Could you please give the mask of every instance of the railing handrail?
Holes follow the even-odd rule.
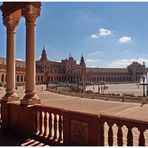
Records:
[[[70,110],[62,108],[57,107],[53,107],[40,104],[36,104],[35,106],[34,104],[34,108],[39,110],[48,111],[52,110],[58,113],[62,112],[60,113],[62,113],[66,112],[67,114],[67,112],[72,113],[80,114],[83,115],[83,114],[86,115],[87,113],[87,116],[96,117],[100,118],[99,117],[100,115],[93,113],[84,112],[77,110]]]
[[[148,121],[146,121],[139,119],[140,120],[136,119],[132,119],[127,117],[121,117],[120,115],[120,117],[116,115],[117,116],[113,115],[115,116],[111,115],[108,115],[100,114],[100,117],[102,121],[107,121],[111,122],[115,121],[119,122],[117,121],[121,122],[119,121],[124,121],[123,125],[124,124],[128,123],[126,122],[131,122],[135,124],[143,124],[148,126]]]
[[[38,110],[47,111],[45,112],[49,111],[53,111],[53,112],[62,114],[63,113],[63,109],[62,108],[52,107],[47,106],[43,105],[34,105],[34,108]]]
[[[131,130],[133,128],[137,128],[140,133],[139,140],[138,138],[139,145],[145,145],[144,131],[148,129],[148,121],[144,121],[135,119],[132,119],[127,117],[123,117],[115,115],[100,114],[100,115],[82,112],[63,109],[64,108],[52,107],[48,106],[39,104],[35,105],[34,106],[34,110],[36,113],[36,120],[38,120],[36,127],[37,131],[36,129],[37,136],[43,139],[53,143],[53,144],[58,145],[66,144],[67,136],[67,128],[69,128],[71,128],[66,126],[69,125],[70,120],[80,120],[84,122],[87,122],[89,129],[93,122],[94,122],[93,127],[92,125],[93,128],[98,126],[98,129],[100,130],[99,134],[96,128],[97,134],[96,135],[100,134],[99,135],[98,139],[100,139],[98,143],[96,142],[98,144],[104,146],[104,141],[105,139],[104,134],[105,128],[104,123],[108,123],[107,124],[109,128],[108,134],[109,140],[108,138],[108,143],[110,146],[113,145],[114,140],[113,135],[113,125],[115,125],[118,127],[117,138],[117,145],[123,145],[123,134],[124,130],[120,129],[125,126],[126,127],[128,132],[127,135],[127,145],[133,145],[133,138]],[[52,130],[54,130],[55,135],[51,135]],[[50,130],[49,134],[47,132],[47,126]],[[58,141],[56,142],[55,138],[58,138]],[[58,131],[60,134],[59,138],[58,136]],[[48,135],[47,139],[46,136],[44,137],[46,134]],[[42,136],[39,135],[44,135]]]
[[[33,106],[35,107],[33,108],[35,108],[39,110],[48,111],[52,110],[53,112],[62,114],[64,112],[74,112],[80,114],[78,113],[82,114],[86,114],[92,116],[94,116],[100,118],[100,119],[102,122],[105,121],[113,122],[116,123],[113,121],[119,122],[124,121],[124,124],[131,122],[135,125],[136,124],[142,124],[146,126],[148,126],[148,121],[146,121],[139,119],[140,120],[136,119],[127,117],[123,117],[115,115],[100,114],[100,115],[82,112],[78,111],[74,111],[63,109],[64,108],[54,107],[47,106],[45,105],[37,104]],[[0,102],[1,104],[1,99]]]

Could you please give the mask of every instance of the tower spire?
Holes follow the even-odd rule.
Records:
[[[43,50],[45,50],[45,44],[43,47]]]
[[[84,57],[83,56],[83,52],[82,54],[80,62],[80,65],[84,65],[83,64],[85,65]]]
[[[41,58],[41,60],[47,60],[47,56],[45,46],[44,44],[42,51]]]

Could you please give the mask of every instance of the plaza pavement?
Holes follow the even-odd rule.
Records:
[[[119,84],[106,84],[107,87],[108,85],[108,89],[104,90],[104,93],[111,93],[126,94],[133,94],[137,96],[142,96],[143,94],[143,86],[138,84],[139,83],[123,83]],[[87,85],[86,90],[92,90],[94,92],[98,92],[98,85],[90,85],[92,86],[88,86]]]
[[[53,107],[57,107],[68,110],[82,112],[96,114],[106,114],[124,117],[135,119],[139,120],[148,121],[148,115],[147,117],[148,108],[148,104],[142,105],[138,103],[116,102],[118,101],[108,101],[93,99],[81,98],[69,96],[61,95],[63,94],[52,93],[44,90],[43,92],[41,88],[46,86],[36,86],[37,94],[41,99],[41,103],[44,105]],[[24,91],[23,87],[19,87],[17,90],[17,94],[21,99],[24,95]],[[0,99],[4,94],[6,92],[2,91],[0,93]]]

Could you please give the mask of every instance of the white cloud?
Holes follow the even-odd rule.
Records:
[[[100,37],[96,34],[92,34],[91,37],[91,38],[96,39]]]
[[[128,36],[124,36],[118,39],[120,40],[117,40],[121,43],[124,44],[128,43],[132,41],[132,38]]]
[[[113,61],[111,64],[109,64],[110,69],[111,68],[125,68],[133,62],[135,62],[135,61],[141,64],[143,64],[144,61],[147,66],[148,64],[148,58],[140,58],[134,59],[136,58],[132,58],[130,59],[121,59]]]
[[[99,28],[97,33],[95,34],[93,34],[92,33],[91,38],[96,39],[98,39],[100,37],[104,37],[108,36],[112,34],[111,30],[110,30],[103,28]]]
[[[100,28],[99,31],[99,36],[104,37],[108,36],[112,34],[111,30],[106,29],[104,28]]]
[[[102,52],[100,51],[95,51],[93,52],[88,54],[88,56],[97,56],[102,54]]]
[[[100,60],[96,59],[87,59],[85,60],[87,67],[98,67],[99,65]]]

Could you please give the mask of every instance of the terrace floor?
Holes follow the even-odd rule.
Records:
[[[60,94],[50,92],[41,90],[43,89],[41,85],[37,85],[36,87],[37,93],[40,99],[41,97],[41,102],[42,104],[47,106],[56,107],[68,110],[82,112],[90,113],[95,114],[109,114],[117,116],[125,117],[139,120],[148,121],[148,115],[147,117],[148,108],[148,104],[143,105],[143,106],[139,103],[120,102],[114,101],[107,101],[95,99],[80,98],[76,97],[68,96]],[[23,98],[25,89],[24,91],[23,87],[19,87],[16,92],[20,98]],[[6,92],[2,91],[1,91],[0,96],[0,100],[4,93]],[[44,88],[46,87],[44,86],[43,86]]]
[[[41,99],[42,104],[48,106],[61,108],[66,110],[70,110],[79,112],[83,112],[95,114],[105,114],[123,117],[127,117],[127,118],[140,120],[144,121],[148,121],[148,115],[147,117],[148,108],[148,104],[141,106],[141,104],[137,103],[131,103],[112,101],[106,101],[94,99],[81,98],[68,96],[63,95],[46,91],[42,91],[42,86],[37,86],[37,94]],[[0,146],[44,146],[44,144],[39,142],[32,139],[19,139],[21,138],[14,136],[16,135],[11,135],[2,132],[1,127],[0,130]],[[19,87],[17,91],[18,97],[22,98],[24,94],[24,90],[23,87]],[[5,91],[1,91],[0,96],[0,100],[3,95],[4,95]]]

